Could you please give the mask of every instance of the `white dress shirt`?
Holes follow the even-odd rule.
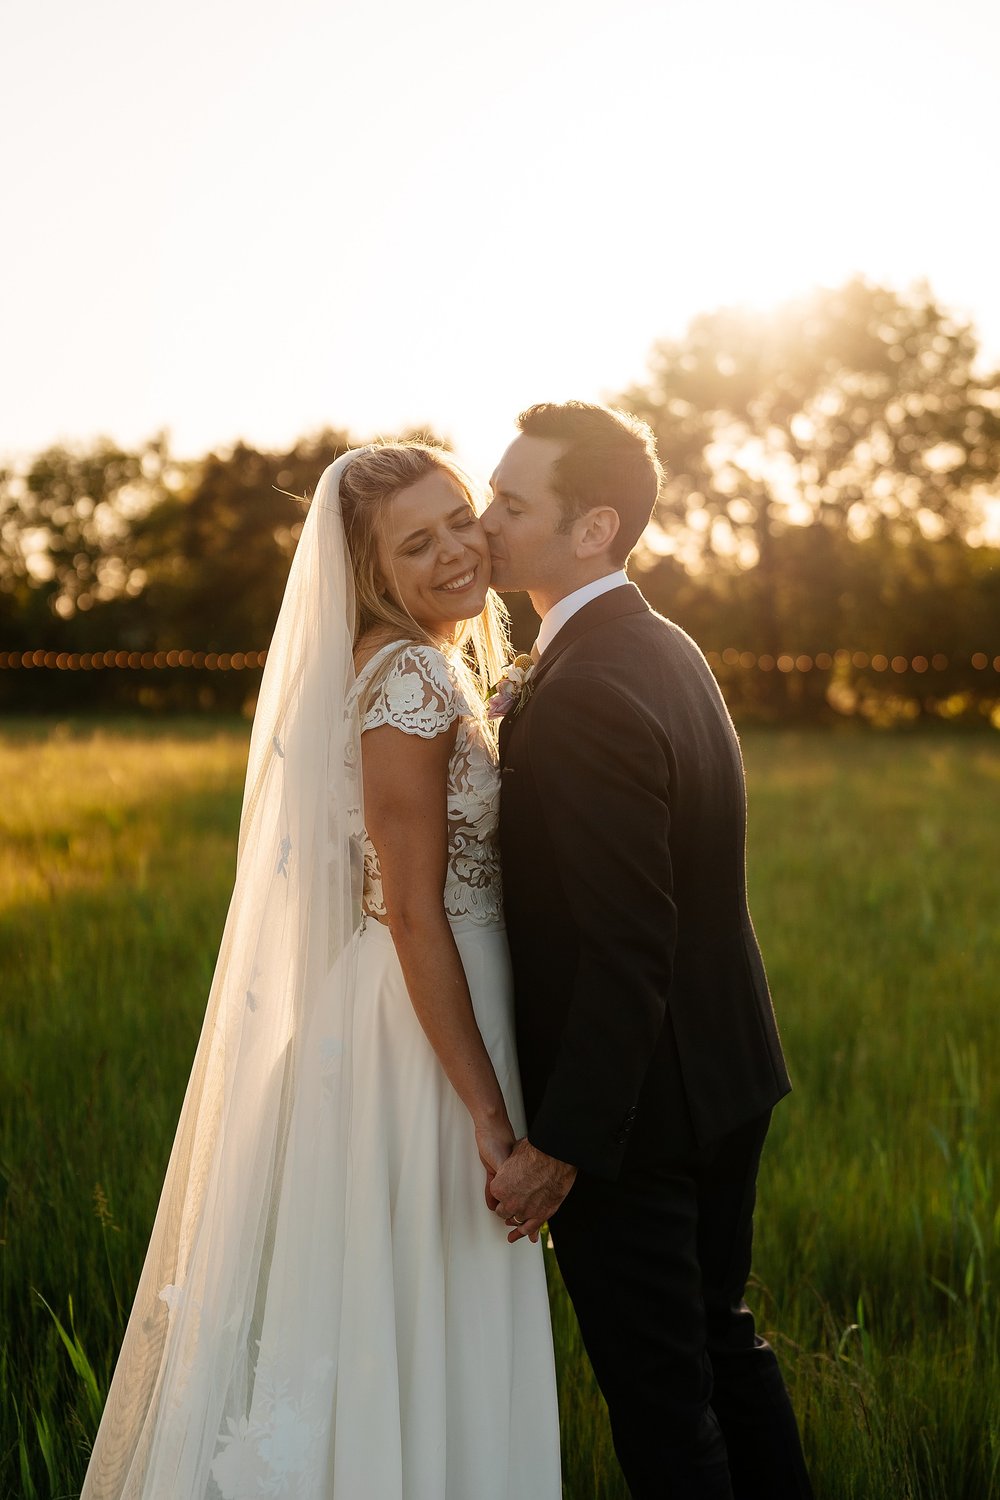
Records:
[[[533,653],[540,657],[556,635],[585,604],[616,588],[627,585],[629,581],[626,571],[622,569],[587,584],[559,600],[545,615],[540,626]]]

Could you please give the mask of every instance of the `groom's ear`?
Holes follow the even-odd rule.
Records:
[[[620,528],[620,518],[618,513],[613,507],[605,506],[593,509],[580,518],[576,525],[580,528],[577,539],[576,555],[579,560],[597,557],[611,546]]]

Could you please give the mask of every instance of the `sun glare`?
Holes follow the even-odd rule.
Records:
[[[760,6],[679,7],[629,0],[611,10],[596,0],[515,1],[503,14],[432,0],[419,17],[397,0],[341,14],[310,0],[292,0],[280,15],[252,0],[233,31],[228,14],[181,0],[166,40],[140,12],[96,46],[93,20],[76,11],[54,44],[29,9],[18,17],[0,126],[34,114],[28,83],[44,55],[49,83],[45,118],[25,145],[11,189],[33,231],[5,242],[6,280],[24,294],[6,316],[0,451],[24,451],[60,436],[108,431],[128,442],[169,427],[177,450],[188,455],[241,436],[273,447],[330,422],[362,435],[423,424],[452,439],[481,470],[493,463],[519,409],[537,399],[610,396],[642,377],[651,343],[680,333],[697,313],[739,303],[761,308],[860,272],[899,286],[925,274],[940,297],[974,313],[989,347],[1000,348],[1000,308],[983,183],[991,127],[985,39],[973,50],[961,0],[948,18],[892,0],[837,11],[767,0]],[[949,197],[964,204],[961,234],[947,213],[901,214],[899,204],[921,204],[946,163]],[[134,210],[129,237],[110,245],[93,173]],[[182,93],[186,107],[170,132],[158,124]],[[71,256],[61,250],[65,223],[75,224]]]

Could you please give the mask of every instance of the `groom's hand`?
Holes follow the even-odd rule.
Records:
[[[577,1171],[576,1167],[549,1156],[535,1148],[527,1139],[519,1140],[508,1158],[497,1170],[490,1185],[490,1191],[497,1204],[496,1211],[512,1229],[507,1239],[512,1244],[524,1236],[536,1242],[543,1223],[557,1211],[573,1185]]]

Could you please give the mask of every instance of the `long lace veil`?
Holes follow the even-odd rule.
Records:
[[[140,1281],[80,1500],[212,1500],[222,1494],[297,1495],[305,1472],[323,1473],[334,1401],[347,1200],[353,1000],[362,880],[360,758],[352,656],[353,582],[339,503],[339,479],[357,450],[326,469],[303,525],[265,667],[250,745],[235,883],[212,987]],[[264,1412],[273,1438],[263,1457],[242,1440]],[[169,1005],[170,975],[164,974],[164,1005]]]

